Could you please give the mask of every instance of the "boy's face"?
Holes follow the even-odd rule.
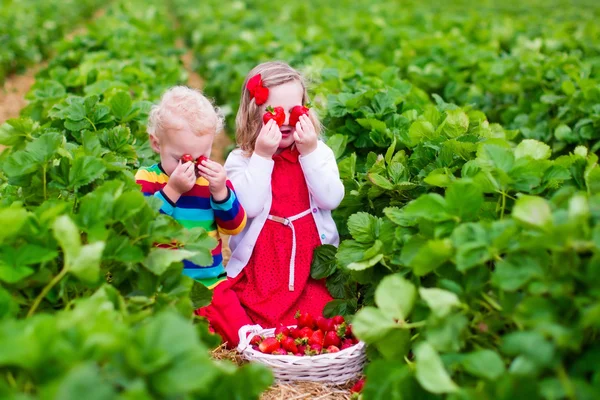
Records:
[[[201,156],[210,157],[212,144],[214,139],[214,134],[197,135],[189,129],[185,122],[180,124],[175,124],[161,133],[160,138],[154,136],[150,136],[151,144],[153,149],[160,154],[162,169],[170,176],[178,165],[180,158],[185,154],[189,154],[195,159]]]
[[[269,88],[269,96],[267,102],[261,106],[261,118],[269,105],[273,107],[283,107],[286,117],[284,124],[279,128],[282,134],[282,138],[279,147],[281,150],[290,146],[294,143],[294,137],[295,127],[287,124],[289,124],[290,114],[293,107],[298,105],[302,105],[302,102],[304,91],[302,84],[297,81],[291,81],[280,85]]]

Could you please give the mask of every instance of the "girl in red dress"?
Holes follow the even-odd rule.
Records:
[[[248,75],[243,87],[240,106],[237,116],[236,138],[239,147],[230,154],[225,165],[228,176],[236,190],[237,197],[247,213],[248,221],[243,232],[229,240],[232,254],[226,269],[229,279],[227,283],[228,296],[236,295],[222,306],[231,309],[227,315],[213,303],[213,315],[207,315],[213,327],[231,346],[238,343],[237,329],[250,322],[268,328],[283,324],[293,324],[296,311],[308,312],[315,317],[322,315],[323,308],[332,298],[328,292],[324,280],[311,279],[310,271],[314,248],[322,244],[339,244],[339,236],[330,212],[342,201],[344,190],[333,152],[325,143],[319,140],[320,124],[314,112],[303,108],[309,101],[305,84],[301,75],[287,64],[279,62],[268,62],[255,67]],[[283,117],[279,124],[273,119],[263,124],[263,117],[268,107],[282,107]]]

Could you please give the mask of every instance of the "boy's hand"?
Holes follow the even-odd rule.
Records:
[[[269,120],[262,128],[258,136],[255,144],[255,148],[254,152],[258,155],[264,158],[270,159],[274,155],[278,148],[282,138],[282,135],[278,125],[274,120]]]
[[[181,195],[192,189],[196,181],[196,177],[194,169],[194,165],[191,161],[182,164],[180,160],[179,163],[171,175],[167,184],[163,190],[172,202],[177,202]]]
[[[212,196],[215,201],[220,202],[224,200],[228,197],[228,190],[226,186],[226,173],[224,167],[218,163],[208,159],[203,161],[197,165],[198,171],[200,172],[200,176],[204,177],[209,183],[209,189]]]
[[[307,115],[302,115],[296,125],[294,135],[295,142],[299,152],[301,155],[305,156],[313,152],[317,147],[318,141],[318,137],[316,131],[312,122]]]

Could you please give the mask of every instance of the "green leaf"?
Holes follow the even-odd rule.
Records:
[[[450,239],[440,239],[438,240],[429,240],[420,246],[412,258],[408,259],[405,258],[405,252],[403,248],[402,256],[408,266],[412,268],[415,275],[419,276],[423,276],[433,271],[451,258],[453,254],[453,248]]]
[[[106,169],[101,160],[91,156],[82,156],[74,159],[73,163],[69,172],[69,186],[74,189],[78,189],[82,186],[89,184],[103,176]]]
[[[118,395],[112,384],[103,377],[98,367],[92,360],[83,364],[74,366],[60,381],[57,388],[56,393],[52,398],[67,400],[79,400],[84,398],[91,400],[110,400],[115,399]]]
[[[180,249],[175,250],[160,248],[153,248],[148,255],[144,262],[144,266],[155,275],[160,276],[165,273],[168,268],[174,263],[178,263],[195,255],[197,253]]]
[[[374,185],[386,190],[392,190],[394,187],[392,183],[389,180],[382,176],[378,174],[374,173],[369,173],[368,176],[369,179]]]
[[[98,281],[100,273],[100,265],[105,245],[105,242],[95,242],[95,243],[84,245],[80,250],[75,259],[73,259],[69,270],[82,281],[90,283],[94,283]]]
[[[317,280],[329,277],[337,271],[337,261],[335,257],[337,249],[334,245],[321,245],[316,248],[313,253],[313,258],[311,266],[311,277]]]
[[[421,297],[427,304],[434,314],[439,317],[443,317],[450,313],[453,307],[456,307],[460,305],[460,301],[455,293],[437,288],[426,288],[422,287],[418,289]]]
[[[406,218],[421,218],[435,222],[439,222],[451,219],[451,215],[447,211],[446,200],[438,194],[430,193],[429,194],[423,195],[412,201],[402,209]]]
[[[464,181],[455,181],[446,191],[445,198],[448,212],[458,216],[461,220],[466,221],[475,219],[479,213],[484,201],[483,194],[479,187],[472,182]]]
[[[110,100],[110,105],[112,112],[114,116],[117,120],[121,120],[125,118],[131,110],[132,106],[132,101],[130,96],[127,92],[120,91],[115,94]]]
[[[431,122],[423,119],[420,119],[413,122],[410,127],[408,134],[410,141],[411,142],[406,144],[411,147],[415,147],[416,146],[427,139],[433,138],[435,134],[435,129]]]
[[[195,310],[196,309],[207,306],[211,303],[213,295],[213,291],[209,289],[205,286],[199,282],[193,279],[192,288],[190,294],[191,300]]]
[[[398,400],[427,399],[426,395],[414,381],[412,372],[408,365],[400,363],[396,360],[390,361],[380,359],[368,364],[366,368],[366,373],[367,379],[363,391],[363,395],[365,399],[378,400]]]
[[[350,216],[348,220],[348,229],[354,240],[360,243],[372,243],[377,239],[380,221],[376,217],[364,212],[359,212]]]
[[[513,253],[496,263],[492,277],[492,283],[496,286],[503,290],[510,292],[518,290],[534,278],[540,278],[544,275],[544,271],[539,259],[533,255],[524,253]]]
[[[529,196],[525,195],[518,198],[513,208],[512,217],[516,220],[527,225],[547,230],[552,223],[552,216],[550,207],[547,201],[541,197]]]
[[[467,115],[464,111],[460,109],[454,110],[446,110],[446,117],[443,123],[443,127],[442,132],[447,136],[451,138],[455,138],[459,136],[464,135],[467,131],[469,127],[469,119]]]
[[[2,226],[2,229],[0,229],[0,243],[6,239],[18,234],[22,227],[23,227],[29,216],[29,213],[25,209],[21,208],[14,208],[5,208],[0,210],[0,226]]]
[[[373,344],[385,359],[398,361],[403,360],[407,355],[411,346],[411,332],[407,329],[394,329],[384,337]]]
[[[481,265],[490,260],[491,256],[490,251],[490,247],[488,243],[476,242],[469,242],[459,246],[456,251],[456,266],[459,271],[464,272],[476,266]]]
[[[426,342],[422,342],[415,347],[416,367],[416,377],[418,381],[427,391],[438,394],[445,393],[451,393],[457,391],[459,388],[452,380],[445,369],[439,356],[432,346]]]
[[[391,330],[397,327],[393,320],[387,317],[382,310],[372,307],[365,307],[358,311],[352,322],[353,333],[361,340],[365,341],[367,343],[373,343],[384,338]]]
[[[517,159],[525,157],[529,157],[535,160],[545,160],[551,157],[551,148],[547,144],[531,139],[525,139],[520,143],[515,150],[514,154]]]
[[[13,284],[20,281],[34,273],[33,269],[23,265],[12,265],[5,263],[0,259],[0,280],[10,284]]]
[[[398,274],[385,276],[379,284],[375,292],[375,302],[383,314],[388,318],[392,320],[404,320],[408,318],[412,310],[416,296],[416,289],[414,285]]]
[[[462,359],[461,364],[467,372],[477,377],[479,377],[493,381],[499,378],[503,373],[504,375],[506,369],[503,361],[499,355],[494,351],[485,349],[470,353]]]
[[[515,158],[512,151],[510,149],[496,145],[486,144],[482,145],[478,151],[478,157],[488,163],[492,166],[501,170],[505,172],[509,172],[512,168],[514,164]]]
[[[508,334],[503,337],[502,350],[505,354],[512,356],[522,355],[528,360],[539,366],[549,366],[554,358],[555,352],[554,344],[549,341],[539,332],[527,331],[517,331]]]

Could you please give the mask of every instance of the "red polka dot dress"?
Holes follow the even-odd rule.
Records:
[[[258,238],[249,262],[232,283],[232,287],[251,320],[265,328],[276,327],[280,322],[285,325],[294,324],[294,315],[298,309],[310,313],[315,317],[321,315],[324,307],[332,298],[328,292],[324,280],[315,280],[310,277],[310,270],[314,249],[321,244],[313,215],[309,214],[293,222],[296,235],[295,278],[294,291],[289,290],[290,259],[292,252],[292,228],[275,221],[267,220]],[[270,214],[274,216],[288,218],[310,209],[309,193],[302,168],[299,162],[299,153],[295,147],[286,149],[273,157],[275,165],[272,174],[272,203]]]

